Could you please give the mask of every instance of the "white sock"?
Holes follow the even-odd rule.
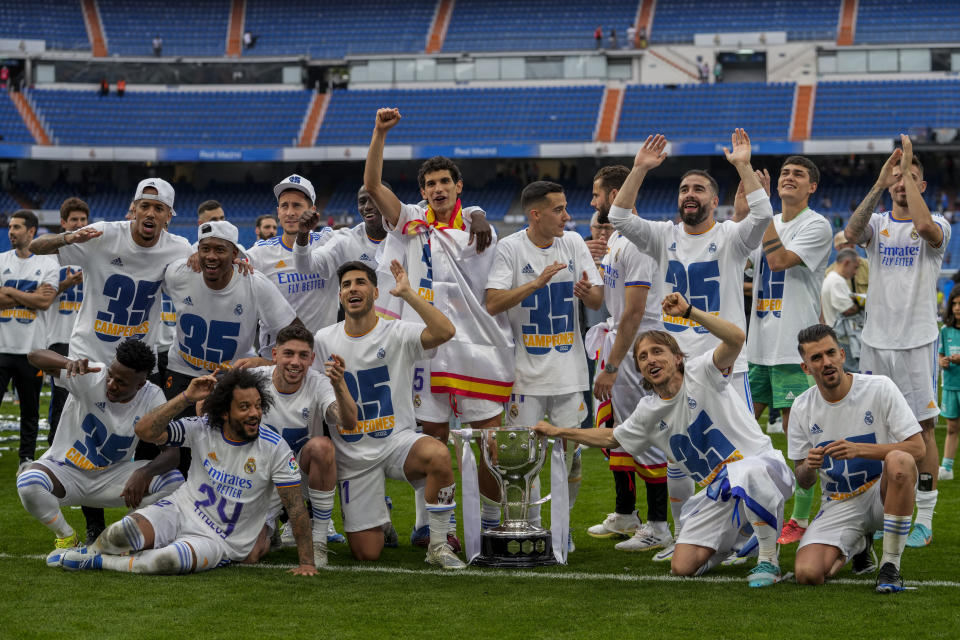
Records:
[[[888,562],[893,563],[899,570],[901,557],[904,550],[910,527],[911,516],[899,516],[884,513],[884,531],[882,556],[880,562],[880,566]]]
[[[68,538],[74,535],[75,531],[66,520],[61,512],[58,499],[53,493],[53,484],[51,479],[44,471],[37,469],[28,469],[19,475],[16,480],[17,491],[25,509],[47,527],[59,538]]]
[[[665,521],[648,521],[647,524],[659,535],[670,535],[669,524]]]
[[[456,537],[457,527],[457,522],[455,510],[450,512],[449,526],[448,533],[452,534]]]
[[[428,514],[430,529],[430,539],[429,546],[432,547],[439,544],[445,544],[447,541],[447,534],[449,530],[450,513],[455,509],[455,503],[449,504],[428,504],[426,507]]]
[[[93,552],[114,555],[119,555],[129,553],[135,553],[143,549],[145,542],[142,531],[132,516],[126,516],[119,521],[109,525],[90,548]]]
[[[528,508],[527,519],[528,523],[533,526],[540,527],[541,525],[541,505],[533,505]],[[540,481],[539,476],[533,480],[530,486],[530,502],[534,502],[540,499],[541,495],[540,486]]]
[[[415,487],[415,497],[416,515],[415,528],[419,529],[429,524],[430,520],[428,516],[428,511],[425,499],[425,483],[420,484],[422,485]]]
[[[779,531],[764,521],[760,515],[755,513],[746,506],[744,510],[751,523],[758,542],[758,564],[765,561],[775,565],[779,566],[777,547],[777,540]]]
[[[501,509],[499,505],[495,504],[490,504],[483,502],[481,506],[481,529],[490,529],[499,526],[501,515]]]
[[[100,560],[102,569],[116,571],[142,574],[171,575],[187,573],[191,571],[193,563],[193,553],[191,547],[184,542],[176,542],[160,549],[149,549],[128,556],[102,555]]]
[[[308,495],[311,505],[312,529],[312,539],[326,541],[334,504],[335,496],[335,490],[324,490],[308,488]]]
[[[938,490],[928,491],[918,491],[916,493],[916,514],[915,523],[924,525],[932,532],[932,519],[935,507],[938,497]]]

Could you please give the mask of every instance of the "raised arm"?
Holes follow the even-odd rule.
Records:
[[[58,254],[59,248],[69,244],[76,244],[86,242],[94,238],[101,236],[102,232],[92,227],[87,226],[73,232],[65,232],[58,234],[46,234],[34,239],[29,246],[29,250],[34,254],[41,255]]]
[[[642,219],[632,213],[642,183],[647,173],[661,164],[667,156],[665,149],[668,140],[662,135],[658,134],[647,138],[636,155],[633,166],[624,183],[619,190],[611,207],[608,217],[614,228],[626,237],[645,253],[658,259],[659,249],[649,221]]]
[[[67,378],[101,371],[100,367],[90,367],[88,359],[71,360],[51,350],[39,349],[30,352],[27,357],[31,365],[49,375],[58,376],[61,370],[67,370]]]
[[[714,351],[713,360],[716,367],[722,371],[733,366],[742,348],[745,338],[744,332],[736,325],[715,315],[703,311],[689,304],[679,293],[674,292],[667,295],[662,302],[663,312],[669,315],[687,318],[700,324],[721,341]]]
[[[885,162],[875,183],[866,196],[851,216],[844,230],[844,234],[847,240],[856,244],[865,245],[869,243],[872,237],[872,230],[869,226],[869,221],[885,191],[897,182],[893,172],[894,167],[898,166],[904,151],[899,148],[894,150]]]
[[[763,188],[762,175],[755,171],[751,165],[752,147],[748,134],[745,130],[737,128],[731,136],[731,148],[724,147],[723,151],[727,159],[737,171],[740,177],[749,211],[745,218],[736,223],[740,238],[746,247],[752,250],[759,246],[772,219],[773,213],[768,194]]]
[[[186,409],[209,396],[217,382],[215,375],[210,374],[193,379],[185,390],[164,404],[151,410],[141,418],[135,427],[135,433],[142,440],[159,445],[165,444],[167,440],[167,425]]]
[[[392,191],[382,184],[383,153],[387,132],[399,122],[401,116],[397,108],[377,110],[374,131],[367,154],[364,171],[364,186],[376,204],[384,219],[391,225],[396,225],[400,215],[401,203]]]
[[[922,195],[920,187],[914,179],[911,172],[913,156],[912,141],[908,135],[900,134],[901,142],[903,151],[900,162],[902,179],[907,199],[907,206],[913,220],[914,227],[919,235],[928,243],[935,247],[939,247],[943,241],[944,235],[941,226],[933,221],[931,213]]]
[[[330,359],[324,364],[325,374],[329,379],[337,399],[328,409],[325,417],[328,424],[338,423],[344,430],[353,431],[357,428],[358,409],[355,401],[349,391],[344,379],[345,363],[344,359],[336,354],[331,354]]]
[[[426,325],[421,334],[421,344],[424,349],[432,349],[450,340],[455,334],[456,330],[453,324],[441,311],[418,295],[411,287],[405,270],[397,260],[393,260],[390,268],[396,282],[396,287],[390,291],[391,295],[400,298],[418,314]]]

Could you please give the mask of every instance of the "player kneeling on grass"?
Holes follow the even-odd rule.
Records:
[[[883,554],[875,588],[880,594],[904,590],[899,568],[913,513],[918,472],[917,463],[926,454],[920,425],[897,386],[886,376],[853,374],[843,371],[845,355],[832,328],[818,323],[801,331],[797,337],[804,371],[813,377],[817,385],[795,399],[788,436],[788,454],[795,462],[796,480],[802,488],[812,487],[819,471],[822,488],[822,509],[801,538],[794,566],[798,583],[818,585],[836,574],[850,557],[856,574],[872,572],[876,567],[872,532],[883,527]]]
[[[70,392],[53,443],[41,459],[27,467],[17,478],[17,489],[24,508],[55,533],[57,549],[79,546],[78,536],[61,513],[61,506],[85,505],[95,507],[136,507],[149,504],[171,493],[183,483],[183,476],[176,468],[180,453],[174,448],[151,460],[131,461],[139,440],[133,431],[140,417],[164,402],[162,391],[146,379],[157,362],[150,348],[140,340],[126,340],[117,347],[115,357],[109,366],[99,363],[90,363],[85,359],[71,360],[51,350],[36,350],[27,355],[31,364],[56,378],[57,382]]]
[[[143,417],[135,426],[138,437],[162,446],[187,446],[192,452],[191,472],[187,481],[167,499],[133,513],[107,528],[91,547],[51,552],[46,563],[71,570],[98,569],[150,574],[176,574],[208,570],[230,562],[256,562],[270,548],[265,521],[275,486],[293,524],[300,564],[290,572],[302,576],[316,574],[309,521],[301,495],[299,467],[287,443],[275,432],[261,426],[262,411],[273,403],[264,378],[245,369],[230,369],[219,380],[212,374],[193,379],[185,391]],[[169,422],[189,405],[203,400],[204,415]]]
[[[430,540],[425,561],[445,569],[460,569],[465,566],[447,542],[450,516],[455,507],[455,487],[450,454],[446,445],[431,437],[416,432],[412,393],[415,362],[434,357],[437,347],[454,337],[455,327],[445,315],[413,290],[400,263],[394,259],[390,268],[397,285],[389,294],[402,298],[423,320],[423,325],[398,319],[389,323],[377,317],[374,306],[378,293],[376,272],[363,262],[346,262],[339,267],[340,300],[346,320],[317,332],[314,343],[318,362],[325,362],[335,354],[349,354],[343,378],[358,407],[357,428],[348,430],[339,425],[329,433],[336,449],[336,465],[345,530],[352,553],[357,560],[377,560],[384,546],[383,524],[389,521],[388,508],[384,501],[385,477],[406,481],[416,488],[424,487],[430,526]]]
[[[643,385],[655,392],[643,398],[628,419],[614,429],[559,429],[541,421],[535,428],[539,433],[600,447],[621,447],[634,457],[653,445],[666,453],[670,464],[676,464],[705,489],[689,499],[682,510],[680,530],[671,562],[674,575],[700,576],[735,551],[745,554],[752,535],[756,536],[758,563],[747,578],[751,587],[770,586],[781,579],[776,543],[785,500],[793,491],[793,477],[781,453],[774,448],[737,392],[728,383],[727,376],[745,341],[744,333],[736,325],[690,305],[679,293],[670,293],[662,302],[664,314],[684,318],[702,326],[721,341],[714,351],[687,359],[670,333],[654,330],[641,333],[634,346],[634,362],[643,379]]]

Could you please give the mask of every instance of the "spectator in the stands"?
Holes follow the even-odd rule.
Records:
[[[163,39],[158,33],[153,39],[152,44],[153,52],[156,57],[160,57],[162,55],[163,43]]]

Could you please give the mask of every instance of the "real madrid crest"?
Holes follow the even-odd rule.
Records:
[[[243,468],[246,473],[251,474],[256,473],[256,463],[254,458],[249,458],[245,463]]]
[[[914,227],[911,231],[910,236],[911,240],[918,241],[920,236],[915,228]]]
[[[413,403],[416,409],[420,407],[422,403],[421,398],[419,394],[415,394],[413,399]]]
[[[519,414],[519,410],[517,404],[513,403],[511,403],[509,411],[509,414],[511,418],[517,418]]]

